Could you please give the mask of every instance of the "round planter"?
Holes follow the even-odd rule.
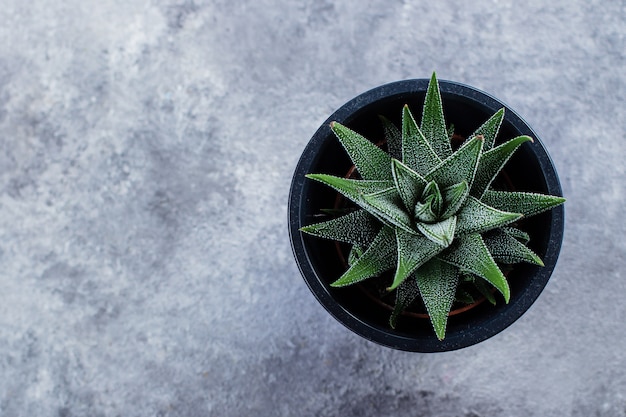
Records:
[[[389,311],[366,296],[358,286],[333,288],[329,285],[345,271],[345,267],[336,250],[335,242],[317,238],[301,233],[298,228],[316,222],[321,209],[333,207],[337,193],[328,187],[305,178],[307,173],[323,173],[343,176],[352,163],[329,127],[330,121],[337,121],[373,140],[382,137],[382,128],[377,115],[382,114],[399,126],[402,105],[408,104],[416,115],[420,115],[429,79],[417,79],[396,82],[377,87],[356,97],[341,107],[317,130],[303,152],[293,176],[289,199],[289,226],[292,249],[299,268],[310,290],[331,315],[351,330],[369,340],[396,349],[419,352],[449,351],[473,345],[499,333],[523,315],[537,298],[547,283],[555,267],[562,242],[564,223],[564,210],[562,205],[544,213],[521,220],[520,227],[531,235],[529,247],[539,255],[545,263],[544,267],[518,263],[507,277],[512,292],[509,305],[500,300],[496,306],[485,302],[466,312],[449,317],[445,339],[439,342],[428,319],[412,317],[401,317],[395,330],[388,326]],[[554,165],[538,137],[518,115],[502,102],[479,90],[462,84],[439,80],[446,124],[454,124],[456,133],[467,136],[503,106],[506,114],[498,136],[499,142],[521,135],[534,137],[534,143],[523,143],[503,169],[517,191],[528,191],[561,196],[562,191]]]

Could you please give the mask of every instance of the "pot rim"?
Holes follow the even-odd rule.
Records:
[[[400,334],[365,321],[348,310],[334,299],[332,293],[333,289],[326,285],[316,272],[299,228],[303,226],[301,212],[304,197],[305,174],[309,173],[318,150],[332,134],[329,124],[332,120],[347,125],[364,109],[381,101],[394,101],[425,93],[430,79],[411,79],[385,84],[362,93],[339,108],[319,127],[305,148],[296,167],[290,189],[288,207],[290,239],[293,253],[302,276],[316,298],[332,316],[349,329],[370,341],[400,350],[420,352],[430,352],[455,350],[481,342],[503,331],[525,313],[538,297],[547,283],[556,265],[562,242],[564,227],[564,205],[552,208],[550,234],[546,253],[543,257],[545,266],[537,271],[532,283],[524,293],[511,301],[506,309],[487,318],[479,328],[470,328],[465,331],[446,335],[443,341],[437,340],[434,334],[417,337]],[[522,135],[528,135],[534,138],[531,149],[541,172],[545,178],[546,193],[562,197],[562,190],[554,164],[538,136],[526,122],[506,104],[487,93],[465,84],[444,80],[438,80],[443,101],[452,96],[470,105],[479,106],[494,114],[499,108],[505,107],[505,122]]]

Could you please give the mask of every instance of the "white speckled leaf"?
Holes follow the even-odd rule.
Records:
[[[417,222],[425,222],[432,223],[437,221],[438,215],[434,211],[431,202],[421,203],[423,202],[419,202],[415,204],[414,213],[414,217]]]
[[[455,132],[455,128],[454,124],[450,124],[447,130],[448,135],[448,139],[451,140],[452,140],[453,137]]]
[[[391,157],[401,161],[402,157],[402,135],[399,129],[388,119],[380,114],[379,118],[383,126],[383,132],[387,145],[388,152]]]
[[[451,216],[457,212],[463,204],[469,193],[469,187],[466,181],[463,181],[458,184],[453,185],[443,190],[442,194],[444,202],[444,207],[445,209],[441,215],[442,218],[447,218]]]
[[[470,272],[486,280],[499,290],[508,304],[510,297],[510,290],[506,279],[497,265],[480,235],[476,232],[465,236],[457,237],[451,246],[447,249],[439,254],[438,258],[459,268]]]
[[[401,227],[408,231],[412,231],[412,221],[406,212],[402,209],[402,202],[396,190],[394,183],[390,181],[371,181],[350,179],[324,174],[308,174],[307,177],[318,181],[330,186],[380,220],[384,223]]]
[[[429,203],[432,207],[434,212],[438,214],[441,210],[443,205],[443,197],[439,186],[435,181],[430,181],[426,186],[423,191],[421,201]]]
[[[467,196],[465,205],[461,208],[457,214],[457,234],[480,233],[509,224],[523,217],[518,213],[506,212],[489,206],[471,196]]]
[[[426,181],[420,175],[398,160],[396,159],[392,159],[392,172],[396,188],[403,202],[407,212],[412,212],[426,185]]]
[[[535,215],[548,210],[561,204],[566,201],[562,197],[525,192],[489,191],[487,191],[480,200],[485,204],[504,211],[513,211],[521,213],[527,217]]]
[[[397,227],[396,232],[398,254],[397,255],[397,267],[393,282],[390,289],[395,289],[409,276],[419,267],[444,249],[444,247],[435,243],[421,234],[408,233],[398,228]]]
[[[439,218],[443,205],[443,198],[437,184],[433,180],[426,185],[426,186],[419,200],[415,205],[414,214],[416,221],[431,223],[436,222]]]
[[[358,205],[367,210],[371,209],[369,205],[364,199],[364,195],[378,192],[395,186],[392,181],[374,181],[350,179],[324,174],[307,174],[306,177],[320,182],[331,187]]]
[[[455,295],[458,284],[458,269],[451,265],[435,258],[430,260],[415,272],[416,279],[422,299],[424,303],[436,334],[439,340],[444,340],[448,316],[452,305],[455,299]]]
[[[368,194],[363,197],[368,206],[368,211],[389,225],[398,227],[410,232],[415,233],[412,220],[404,209],[402,201],[395,186],[375,193]]]
[[[441,163],[441,159],[437,155],[418,127],[407,105],[403,107],[402,124],[402,161],[410,168],[421,175],[425,174]]]
[[[477,167],[482,147],[482,141],[481,137],[476,137],[466,143],[447,159],[442,162],[424,177],[428,181],[434,180],[441,188],[445,188],[461,182],[465,181],[471,186]]]
[[[363,195],[373,193],[394,186],[393,180],[361,180],[346,178],[325,174],[307,174],[306,177],[323,183],[335,189],[341,193],[348,198],[354,194],[355,198],[358,199]]]
[[[513,237],[521,242],[521,243],[526,244],[530,241],[530,237],[529,234],[519,229],[511,227],[504,227],[499,230],[501,230]]]
[[[364,137],[339,123],[333,121],[331,128],[339,140],[351,159],[360,175],[365,180],[392,180],[391,168],[390,164],[391,158],[388,154]]]
[[[401,283],[396,290],[396,299],[394,308],[390,317],[389,323],[392,328],[396,327],[398,317],[419,295],[419,290],[414,273]]]
[[[482,237],[486,246],[496,261],[508,264],[513,264],[521,262],[525,262],[541,266],[544,266],[543,262],[537,254],[536,254],[525,245],[507,233],[501,230],[495,230]]]
[[[441,159],[447,159],[452,153],[452,151],[444,118],[441,97],[439,87],[435,73],[433,73],[427,89],[423,110],[421,125],[421,130],[424,136],[435,152]]]
[[[457,219],[455,215],[442,221],[435,223],[424,223],[418,222],[415,227],[430,240],[443,247],[448,247],[452,242],[454,238]]]
[[[397,254],[395,233],[391,228],[384,226],[378,234],[370,246],[340,278],[330,285],[336,287],[347,286],[378,275],[392,268],[396,263],[396,258]]]
[[[533,140],[528,136],[520,136],[510,140],[505,143],[482,154],[479,162],[470,194],[480,199],[484,193],[489,187],[493,180],[520,145],[525,142]]]
[[[355,245],[354,244],[350,250],[348,257],[348,265],[351,266],[361,257],[366,250],[366,248],[359,246]]]
[[[349,243],[356,245],[365,247],[369,246],[379,232],[382,225],[376,218],[364,210],[361,209],[331,220],[306,226],[299,230],[318,237]]]
[[[505,113],[505,109],[503,107],[493,115],[471,135],[469,137],[471,138],[475,136],[481,135],[484,139],[484,143],[483,150],[489,150],[493,147]]]

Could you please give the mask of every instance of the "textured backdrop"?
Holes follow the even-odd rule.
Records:
[[[3,0],[0,13],[0,416],[262,416],[553,417],[626,416],[626,309],[624,193],[625,189],[625,1],[528,0],[512,7],[509,1],[339,1],[315,0],[103,1]],[[360,339],[331,318],[308,291],[293,260],[287,233],[287,196],[292,174],[301,151],[320,123],[347,100],[377,85],[401,79],[428,77],[434,69],[441,78],[468,83],[505,101],[532,125],[555,161],[566,197],[566,237],[557,269],[542,296],[518,322],[494,338],[464,350],[440,354],[416,354],[394,351]]]

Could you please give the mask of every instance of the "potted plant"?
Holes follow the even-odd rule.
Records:
[[[553,164],[534,132],[516,114],[494,98],[468,86],[437,80],[434,73],[430,80],[411,80],[384,85],[357,97],[335,112],[311,139],[296,168],[290,193],[289,218],[292,247],[300,270],[314,295],[335,318],[364,338],[398,349],[426,352],[452,350],[475,344],[500,332],[522,315],[538,297],[552,273],[559,253],[564,226],[561,188]],[[410,109],[423,107],[419,125]]]

